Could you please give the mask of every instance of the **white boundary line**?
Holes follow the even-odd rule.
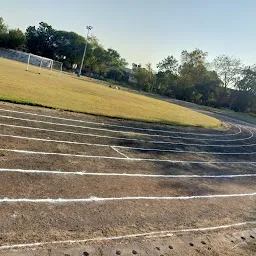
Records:
[[[98,144],[69,141],[54,140],[48,139],[44,139],[32,137],[28,137],[12,135],[0,134],[0,137],[9,137],[17,139],[31,140],[38,141],[48,142],[59,143],[73,144],[80,145],[94,146],[99,147],[106,147],[111,148],[117,152],[118,153],[128,158],[130,158],[128,156],[116,149],[138,150],[141,151],[146,151],[167,152],[180,153],[197,154],[201,154],[222,155],[249,155],[256,154],[256,152],[225,152],[205,151],[196,151],[182,150],[166,149],[148,148],[134,147],[126,146],[122,146],[106,144]],[[256,144],[252,144],[252,146],[255,146]]]
[[[256,192],[252,192],[254,193],[232,194],[222,194],[210,195],[188,196],[165,196],[161,197],[153,196],[146,197],[142,196],[134,197],[111,197],[107,198],[96,197],[93,196],[89,198],[54,198],[56,199],[50,198],[37,199],[23,198],[0,198],[0,204],[3,203],[38,203],[55,204],[59,204],[82,203],[94,203],[99,202],[122,201],[128,201],[151,200],[185,200],[204,199],[221,198],[244,197],[251,197],[256,196]]]
[[[52,155],[59,156],[74,157],[87,158],[104,159],[119,160],[134,161],[138,161],[159,162],[179,163],[188,164],[242,164],[249,165],[256,164],[256,162],[254,161],[200,161],[178,160],[162,159],[142,158],[131,158],[113,157],[109,156],[89,155],[84,155],[74,154],[62,153],[46,152],[34,151],[24,150],[12,149],[0,148],[0,151],[3,151],[17,153],[25,154],[40,155]]]
[[[177,136],[175,137],[168,135],[150,134],[146,133],[142,133],[127,131],[113,130],[104,128],[100,128],[85,126],[74,125],[68,124],[57,123],[46,121],[30,119],[25,118],[21,118],[9,116],[0,115],[0,117],[9,119],[13,119],[17,120],[26,121],[37,123],[41,123],[53,125],[60,126],[72,127],[85,129],[102,131],[109,132],[117,133],[130,134],[144,136],[152,137],[169,138],[178,138]],[[192,134],[198,136],[204,136],[204,135],[196,133]],[[212,134],[208,136],[212,137],[219,136],[217,135]],[[241,133],[241,129],[239,126],[240,132],[238,133]],[[224,136],[230,136],[228,135],[221,135]],[[206,139],[209,140],[213,140],[211,139]],[[243,140],[245,139],[241,139],[239,140]],[[185,133],[188,134],[190,133]]]
[[[47,115],[45,115],[33,113],[18,111],[2,109],[0,109],[0,111],[23,114],[28,115],[37,116],[55,119],[69,121],[84,123],[100,125],[105,126],[123,128],[136,130],[145,131],[161,132],[173,134],[177,133],[178,134],[183,134],[198,135],[198,133],[194,133],[178,132],[171,131],[158,129],[141,128],[137,127],[128,126],[111,124],[88,121],[74,119],[68,118],[64,118]],[[224,134],[226,135],[220,134],[216,134],[213,136],[225,136],[230,135],[232,136],[241,133],[241,129],[238,126],[234,125],[232,125],[238,128],[238,132],[237,133],[229,134]],[[212,136],[212,134],[199,134],[202,136]]]
[[[134,173],[136,174],[126,173],[110,173],[88,172],[82,172],[84,171],[76,172],[58,171],[44,170],[18,169],[0,168],[0,173],[3,172],[7,172],[37,174],[46,174],[61,175],[65,175],[94,176],[109,176],[120,177],[118,176],[125,177],[129,177],[150,178],[201,178],[217,178],[215,179],[222,178],[241,178],[252,177],[256,177],[256,173],[254,174],[248,173],[250,174],[235,174],[211,175],[162,175],[146,174],[142,174]]]
[[[180,150],[165,149],[147,148],[133,147],[123,146],[115,146],[116,148],[123,149],[131,150],[146,151],[166,152],[180,153],[195,154],[201,154],[218,155],[251,155],[256,154],[256,152],[222,152],[204,151],[198,151]]]
[[[148,140],[132,138],[122,137],[111,136],[95,134],[87,133],[74,132],[68,131],[51,129],[41,128],[26,126],[15,125],[7,124],[1,124],[0,122],[0,126],[11,127],[24,129],[28,129],[42,131],[71,134],[77,135],[94,137],[105,138],[121,140],[134,141],[144,142],[156,144],[168,144],[179,145],[177,144],[186,145],[192,145],[190,146],[196,145],[200,145],[205,146],[202,144],[193,144],[178,142],[165,141],[153,140]],[[194,140],[213,141],[230,142],[241,141],[249,139],[250,139],[254,136],[250,130],[251,134],[249,137],[241,139],[223,140],[207,139],[193,138],[173,137],[173,138],[177,139]],[[209,145],[204,145],[207,146]]]
[[[127,155],[121,152],[114,147],[115,146],[110,146],[112,149],[121,155],[129,159],[130,159]]]
[[[251,221],[249,222],[245,222],[223,225],[219,226],[205,227],[199,228],[185,229],[175,230],[159,231],[144,233],[117,236],[105,237],[99,237],[86,239],[76,240],[64,240],[60,241],[44,242],[30,243],[24,244],[20,244],[4,245],[0,246],[0,250],[8,250],[26,248],[45,246],[60,245],[68,244],[66,245],[75,244],[79,244],[91,242],[113,241],[118,240],[135,238],[142,237],[148,238],[160,236],[158,237],[166,237],[174,235],[172,234],[184,233],[199,232],[212,231],[222,229],[234,228],[236,227],[245,226],[253,224],[256,224],[256,221]]]

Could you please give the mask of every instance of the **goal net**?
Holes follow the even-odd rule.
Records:
[[[43,73],[47,72],[46,73],[58,75],[59,74],[62,72],[63,63],[61,62],[55,61],[51,59],[36,55],[32,54],[28,54],[27,61],[27,65],[26,70],[29,71],[33,71],[39,74]]]

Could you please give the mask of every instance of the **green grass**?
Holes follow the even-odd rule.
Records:
[[[25,64],[4,59],[0,59],[0,100],[4,100],[12,102],[49,107],[104,116],[114,117],[152,122],[168,123],[170,124],[190,126],[198,126],[211,128],[220,126],[221,122],[216,119],[183,107],[163,101],[141,95],[135,94],[120,90],[111,89],[106,86],[81,79],[65,74],[60,75],[56,73],[50,75],[48,71],[43,70],[39,76],[37,68],[31,67],[30,71],[25,71]]]

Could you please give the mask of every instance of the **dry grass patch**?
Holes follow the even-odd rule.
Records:
[[[26,103],[40,104],[44,106],[87,113],[92,114],[153,122],[159,122],[180,125],[186,125],[208,127],[219,127],[221,123],[219,120],[180,106],[163,101],[136,94],[131,93],[120,90],[111,89],[104,85],[98,84],[91,82],[81,80],[66,74],[59,75],[55,73],[51,75],[43,69],[40,76],[35,68],[30,71],[25,72],[25,64],[0,58],[0,99]]]

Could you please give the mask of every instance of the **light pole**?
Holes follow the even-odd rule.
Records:
[[[88,43],[89,31],[93,29],[93,27],[91,26],[86,26],[87,30],[88,30],[87,35],[86,42],[84,50],[82,59],[81,64],[78,75],[79,77],[81,74],[83,65],[86,53]]]

